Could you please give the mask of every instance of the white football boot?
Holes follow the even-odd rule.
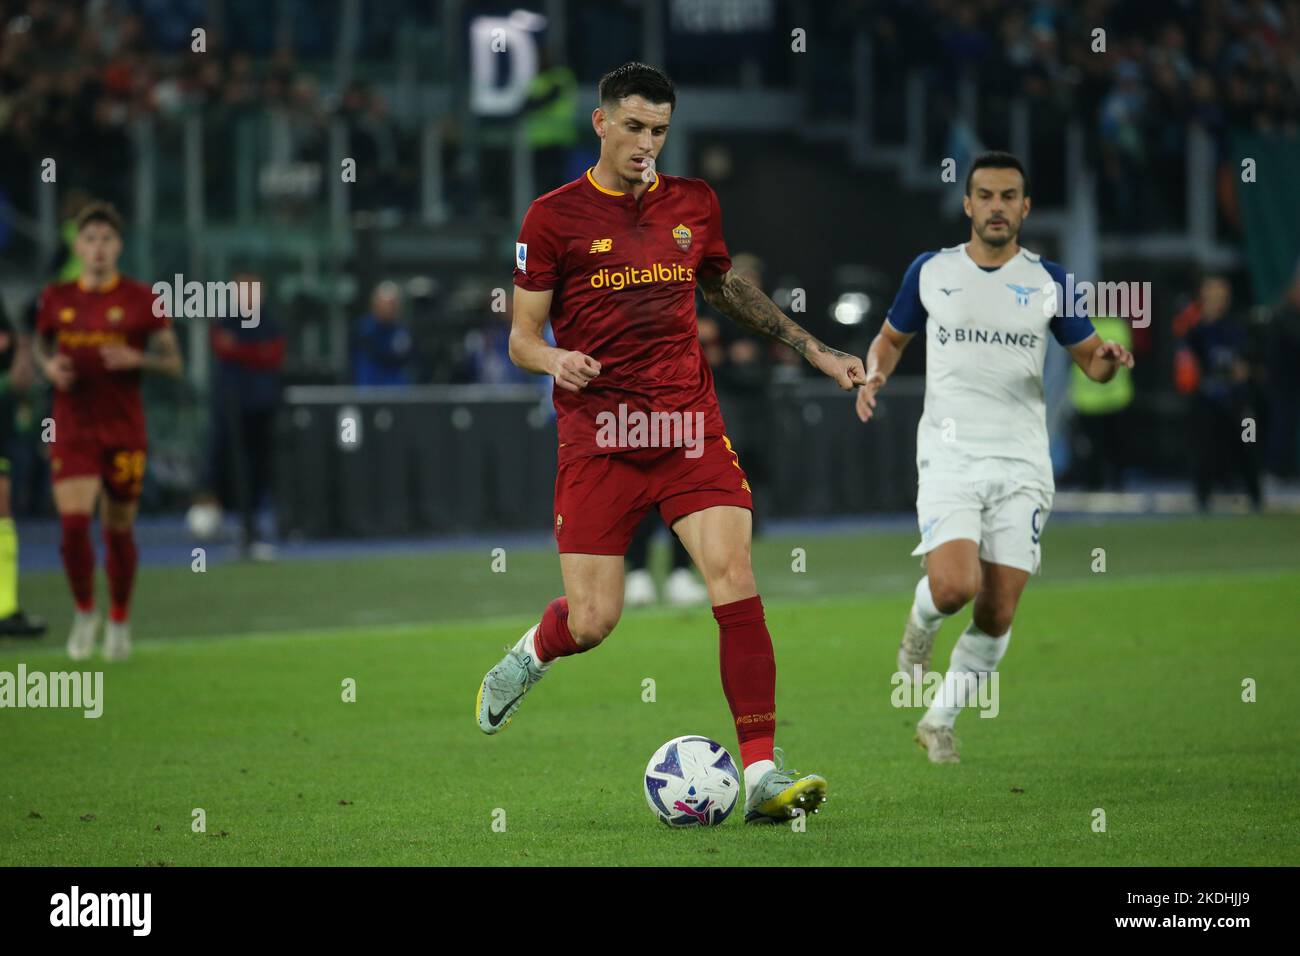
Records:
[[[929,726],[922,721],[916,726],[915,742],[927,752],[930,763],[959,763],[960,759],[951,727]]]
[[[543,677],[550,665],[542,665],[526,648],[527,641],[540,625],[534,625],[506,654],[504,658],[486,674],[480,686],[476,703],[476,716],[479,727],[485,733],[491,735],[498,733],[508,725],[527,691]]]
[[[625,577],[625,590],[624,603],[626,607],[644,607],[654,604],[658,597],[653,577],[647,569],[639,569],[629,572]]]
[[[928,634],[918,625],[913,608],[908,615],[904,633],[897,656],[898,671],[907,675],[910,681],[918,667],[922,675],[929,670],[932,649],[938,629]]]
[[[99,626],[99,618],[94,610],[85,612],[77,610],[74,614],[74,618],[67,642],[67,653],[72,660],[87,660],[93,652]]]
[[[665,597],[668,604],[679,607],[700,605],[708,602],[708,593],[706,588],[688,568],[678,568],[669,574],[665,583]]]
[[[818,774],[801,775],[796,771],[784,768],[784,754],[781,748],[774,748],[774,767],[766,772],[754,787],[746,787],[745,824],[774,824],[795,818],[799,812],[817,814],[827,799],[827,780]]]
[[[109,620],[106,626],[104,652],[105,659],[111,661],[124,661],[130,658],[131,648],[130,626],[128,622],[116,622]]]

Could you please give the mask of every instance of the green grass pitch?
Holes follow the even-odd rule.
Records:
[[[69,710],[0,710],[0,865],[446,864],[917,864],[1300,865],[1300,720],[1293,705],[1300,696],[1300,518],[1276,517],[1057,524],[1046,531],[1044,572],[1027,590],[1001,672],[1001,714],[990,720],[966,712],[957,723],[964,763],[932,767],[910,739],[919,711],[891,707],[889,677],[917,568],[911,533],[835,534],[760,539],[754,558],[778,657],[778,739],[793,766],[828,776],[831,801],[806,827],[745,828],[738,813],[715,830],[671,831],[654,821],[641,792],[642,768],[657,745],[682,733],[706,734],[736,749],[718,677],[716,628],[708,610],[629,612],[603,648],[556,665],[501,736],[480,734],[471,713],[479,679],[558,590],[558,561],[547,551],[507,551],[506,573],[493,573],[491,553],[443,553],[225,566],[194,574],[185,550],[173,569],[145,568],[137,584],[135,658],[127,664],[92,663],[105,672],[104,714],[95,721]],[[0,643],[0,670],[63,670],[68,598],[60,575],[26,576],[23,603],[37,612],[55,609],[52,636],[38,644]],[[941,630],[934,660],[942,665],[968,614]],[[806,549],[806,572],[791,571],[793,548]],[[356,680],[356,703],[341,700],[344,679]],[[1246,677],[1256,681],[1256,702],[1241,700]],[[190,828],[195,808],[206,813],[206,833]],[[642,701],[644,678],[655,679],[655,702]],[[1105,550],[1106,572],[1092,571],[1097,547]],[[1105,833],[1092,829],[1097,807],[1105,811]]]

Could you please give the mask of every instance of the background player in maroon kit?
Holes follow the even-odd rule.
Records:
[[[622,613],[625,550],[638,523],[653,506],[681,539],[704,578],[719,628],[722,685],[735,721],[745,773],[747,822],[785,819],[799,806],[815,810],[825,797],[826,780],[814,775],[797,779],[774,764],[775,660],[751,566],[752,499],[748,482],[727,439],[710,372],[698,341],[695,302],[697,284],[712,307],[739,324],[784,342],[847,390],[866,382],[861,360],[824,345],[783,314],[771,300],[731,271],[716,195],[704,181],[657,174],[653,161],[662,150],[675,103],[675,90],[664,73],[632,62],[602,77],[593,126],[601,141],[600,160],[583,177],[533,202],[517,243],[511,359],[523,369],[554,376],[559,443],[554,520],[565,591],[482,682],[476,706],[481,730],[494,734],[508,723],[524,695],[557,658],[590,650],[610,634]],[[549,318],[558,347],[548,345],[541,333]]]
[[[37,363],[54,386],[54,436],[50,449],[54,500],[62,523],[61,555],[76,606],[68,643],[68,655],[79,660],[91,655],[99,624],[94,605],[94,556],[90,533],[91,515],[102,484],[101,522],[104,532],[110,607],[104,650],[107,659],[124,660],[130,652],[128,609],[138,556],[132,530],[146,466],[147,440],[139,383],[142,370],[180,376],[182,357],[168,317],[156,315],[151,287],[118,274],[117,264],[122,248],[120,215],[109,204],[91,203],[79,214],[75,250],[84,265],[79,281],[49,285],[42,294],[34,348]]]

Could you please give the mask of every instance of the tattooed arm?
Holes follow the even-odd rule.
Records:
[[[866,383],[862,360],[825,345],[784,314],[768,296],[733,271],[703,278],[698,283],[707,304],[740,326],[757,332],[791,347],[816,368],[837,382],[841,388],[848,390]]]

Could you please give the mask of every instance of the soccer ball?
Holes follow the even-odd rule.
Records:
[[[216,536],[222,525],[222,509],[214,503],[196,503],[190,507],[186,515],[186,521],[187,527],[192,536],[200,540],[209,540]]]
[[[654,753],[647,766],[644,779],[644,792],[650,808],[663,823],[670,826],[715,826],[724,822],[733,810],[741,789],[739,774],[730,754],[721,744],[703,736],[682,736],[667,742]]]

